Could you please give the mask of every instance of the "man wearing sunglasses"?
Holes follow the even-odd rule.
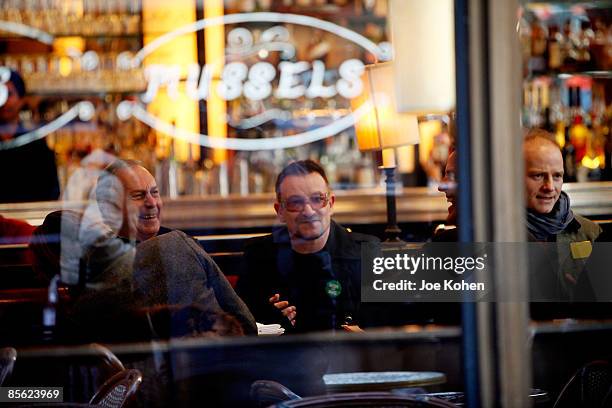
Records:
[[[264,323],[281,323],[290,331],[301,332],[337,329],[346,323],[357,324],[360,316],[360,254],[362,242],[377,241],[375,237],[349,232],[331,219],[335,199],[322,166],[311,160],[293,162],[279,173],[276,184],[277,199],[274,206],[280,222],[285,224],[270,235],[252,240],[245,247],[246,268],[238,283],[238,291],[253,313],[257,321]]]

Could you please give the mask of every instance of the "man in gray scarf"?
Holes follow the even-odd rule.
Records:
[[[534,129],[528,132],[524,140],[523,147],[525,162],[525,175],[527,218],[528,237],[530,241],[545,242],[557,242],[556,251],[558,260],[557,271],[558,278],[557,283],[563,293],[568,294],[576,283],[579,275],[591,251],[592,243],[601,232],[601,228],[591,221],[571,211],[569,196],[562,189],[564,169],[561,151],[550,133],[540,129]]]

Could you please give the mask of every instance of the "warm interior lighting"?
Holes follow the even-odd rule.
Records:
[[[401,242],[400,236],[401,230],[397,224],[397,217],[395,195],[395,149],[401,146],[418,144],[419,138],[418,116],[404,113],[398,113],[396,108],[393,81],[393,63],[388,62],[366,66],[362,79],[364,90],[361,97],[352,102],[354,109],[365,104],[371,104],[372,108],[355,123],[357,141],[360,151],[382,151],[382,166],[386,176],[385,181],[387,192],[387,223],[385,234],[387,242]]]
[[[81,55],[85,48],[85,40],[81,37],[72,36],[74,37],[66,37],[54,39],[53,44],[53,53],[59,56],[59,63],[58,68],[59,74],[63,77],[68,77],[73,71],[73,69],[79,69],[73,65],[73,57]]]
[[[143,36],[145,45],[153,41],[160,35],[196,21],[196,0],[177,0],[170,2],[163,0],[143,0]],[[162,88],[151,103],[147,107],[147,111],[158,117],[161,121],[171,124],[178,128],[199,133],[199,106],[197,102],[187,96],[182,87],[174,98],[169,97],[165,88]],[[184,76],[189,65],[197,63],[197,41],[195,32],[183,35],[160,47],[154,52],[146,57],[145,66],[156,64],[171,65],[179,65]],[[184,162],[190,157],[194,159],[199,159],[199,145],[175,138],[174,143],[174,157],[177,161]],[[162,157],[168,156],[172,144],[170,139],[171,135],[164,135],[158,134],[158,155]]]
[[[54,39],[53,44],[53,52],[59,55],[66,56],[79,55],[84,52],[85,48],[85,42],[84,38],[80,37],[72,36],[74,37],[63,37]]]
[[[434,138],[442,132],[442,122],[438,120],[430,120],[419,123],[419,133],[420,137],[419,148],[419,162],[424,167],[431,157],[432,151],[434,148]]]
[[[224,65],[225,45],[225,30],[223,25],[210,26],[204,30],[205,54],[205,61],[212,69],[211,91],[207,101],[207,118],[208,134],[212,136],[224,138],[227,137],[227,108],[226,103],[218,94],[216,90],[221,76],[221,71]],[[224,16],[224,4],[223,0],[206,0],[204,3],[204,18],[207,19]],[[219,164],[224,163],[227,159],[227,150],[223,149],[214,149],[213,154],[213,160],[215,164]]]
[[[415,145],[408,145],[396,148],[397,169],[399,173],[404,174],[409,174],[414,172],[415,168]]]
[[[587,155],[585,155],[582,160],[581,163],[583,166],[589,169],[595,169],[599,167],[600,167],[600,162],[599,157],[593,157],[595,158],[590,157]]]
[[[395,168],[396,166],[395,153],[395,149],[391,148],[387,148],[382,150],[382,162],[383,168]]]
[[[561,121],[556,125],[555,138],[555,139],[560,148],[563,148],[565,145],[565,124]]]
[[[72,70],[72,60],[69,58],[64,56],[59,58],[59,71],[60,75],[64,77],[68,77],[71,74]]]
[[[452,0],[390,0],[389,9],[392,43],[395,51],[394,55],[395,73],[393,77],[395,84],[398,112],[408,112],[415,114],[447,113],[455,107],[455,69],[454,46],[454,8]]]
[[[399,114],[396,109],[393,82],[393,65],[389,62],[366,66],[362,79],[364,86],[364,91],[360,98],[355,99],[353,103],[355,108],[363,103],[371,103],[374,107],[359,119],[355,126],[359,151],[378,151],[391,148],[419,143],[418,117],[410,114]]]
[[[355,126],[359,149],[363,151],[374,150],[382,150],[401,146],[419,143],[419,131],[417,115],[447,113],[455,107],[454,14],[453,0],[389,0],[389,11],[394,58],[393,62],[375,64],[366,67],[363,79],[365,90],[364,95],[355,104],[371,103],[375,106],[370,113],[359,119]],[[387,226],[385,233],[388,241],[398,241],[401,231],[397,225],[395,195],[394,167],[385,167],[387,191]],[[396,163],[387,156],[387,164]]]

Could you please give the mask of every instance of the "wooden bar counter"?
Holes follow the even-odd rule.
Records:
[[[274,193],[265,193],[246,196],[231,195],[226,197],[214,196],[184,196],[177,199],[164,198],[163,224],[171,228],[190,229],[224,229],[270,227],[276,224],[277,220],[273,209]],[[384,188],[334,191],[337,198],[334,210],[336,221],[345,224],[384,224],[386,220],[386,200]],[[426,187],[411,187],[398,190],[397,200],[398,222],[438,222],[446,219],[447,205],[443,194]],[[564,190],[569,194],[574,211],[585,216],[601,218],[612,215],[612,182],[592,182],[588,183],[569,183],[564,185]],[[62,208],[62,202],[40,202],[36,203],[0,204],[0,213],[6,217],[22,219],[38,226],[49,212]],[[85,203],[79,202],[65,202],[64,208],[82,208]]]

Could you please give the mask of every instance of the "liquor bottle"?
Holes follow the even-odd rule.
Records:
[[[602,119],[603,121],[602,126],[603,124],[602,134],[605,139],[604,146],[605,161],[604,165],[603,180],[609,181],[612,180],[612,139],[610,131],[612,127],[612,105],[609,105],[606,109],[604,115]]]
[[[576,178],[578,182],[583,182],[587,180],[588,174],[588,168],[582,165],[588,150],[591,138],[591,133],[587,122],[589,118],[584,112],[582,108],[580,87],[574,87],[572,90],[573,97],[572,116],[573,116],[572,123],[569,129],[569,134],[570,142],[574,148],[574,155],[576,170]]]
[[[605,138],[603,134],[603,129],[595,115],[592,115],[591,126],[589,126],[590,136],[587,147],[587,153],[583,161],[583,165],[590,169],[588,176],[588,179],[594,181],[599,181],[603,179],[605,166]]]
[[[580,162],[586,154],[588,145],[589,133],[589,129],[585,122],[584,118],[580,115],[576,115],[569,130],[570,141],[576,150],[576,162]]]
[[[529,24],[523,15],[520,17],[519,24],[519,39],[521,47],[521,51],[523,66],[523,77],[529,77],[529,62],[531,54],[531,30]]]
[[[562,44],[563,62],[561,69],[562,72],[575,72],[577,63],[576,58],[577,54],[575,48],[575,36],[572,32],[571,20],[568,19],[564,22],[562,30],[562,36],[564,40]]]
[[[563,149],[564,165],[564,182],[576,182],[576,171],[575,150],[573,146],[569,140],[569,127],[566,127],[566,137],[565,144]]]
[[[569,88],[569,104],[564,122],[569,125],[564,126],[565,136],[564,144],[562,149],[564,164],[564,182],[576,182],[576,160],[575,149],[571,141],[570,132],[570,125],[572,122],[572,111],[574,103],[574,88]]]
[[[561,67],[563,62],[563,58],[562,47],[563,36],[560,32],[556,24],[552,24],[549,29],[549,32],[547,48],[547,56],[548,68],[550,71],[557,72]]]
[[[606,29],[606,37],[603,54],[604,58],[602,58],[602,68],[605,70],[612,70],[612,24]]]
[[[593,59],[594,68],[598,70],[609,70],[610,66],[606,64],[606,62],[612,54],[606,56],[607,28],[601,18],[596,18],[593,25],[594,29],[594,39],[590,45],[590,53]]]
[[[547,46],[548,30],[540,20],[536,18],[531,22],[531,53],[529,65],[531,73],[544,73],[547,67],[546,62],[545,54],[547,50]]]
[[[188,157],[186,161],[180,165],[181,171],[181,181],[179,185],[179,193],[182,195],[191,195],[195,194],[197,189],[196,182],[197,164],[193,158],[192,147],[190,143],[187,147],[188,151]]]
[[[571,93],[574,93],[573,104],[571,109],[572,121],[569,129],[570,143],[575,147],[576,162],[579,163],[586,153],[588,136],[589,132],[588,127],[586,126],[580,103],[580,87],[573,87]]]
[[[169,186],[168,195],[170,199],[174,199],[178,198],[179,192],[179,179],[182,178],[180,172],[180,168],[177,163],[175,155],[175,140],[173,137],[170,144],[170,153],[168,167],[168,176]],[[173,128],[175,128],[175,120],[172,123]]]
[[[580,69],[584,71],[588,71],[594,69],[594,64],[593,59],[591,53],[591,44],[595,44],[595,33],[591,26],[590,21],[581,21],[581,28],[579,34],[579,53]]]
[[[549,129],[555,136],[555,140],[561,149],[563,149],[565,145],[565,140],[566,120],[563,103],[561,97],[561,86],[553,82],[550,92],[550,98],[549,121],[551,128]]]

